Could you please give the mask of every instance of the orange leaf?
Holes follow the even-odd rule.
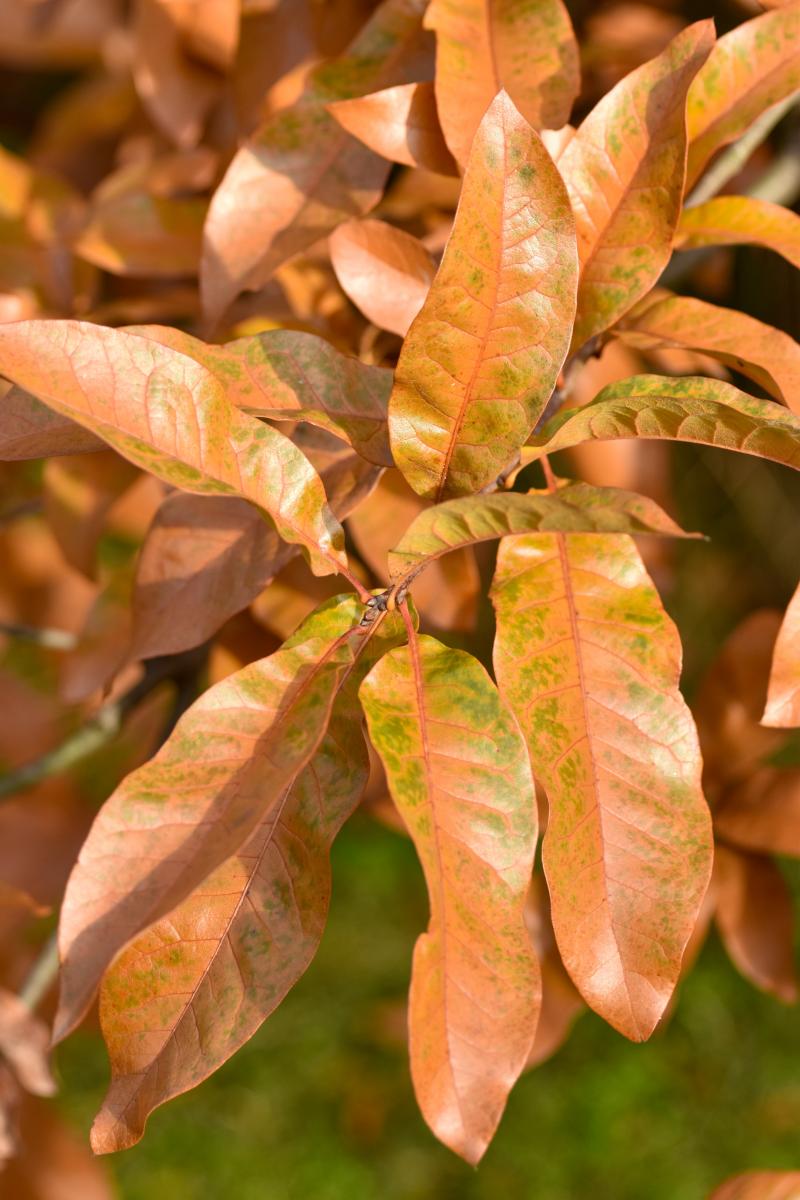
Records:
[[[584,120],[559,158],[559,168],[566,182],[575,215],[581,267],[581,279],[573,346],[577,348],[617,320],[654,284],[669,259],[683,195],[686,153],[685,110],[687,90],[713,46],[713,22],[701,21],[686,29],[657,57],[630,73],[607,94]]]
[[[711,871],[711,824],[700,786],[701,761],[694,724],[679,691],[680,649],[678,638],[631,540],[626,537],[547,534],[508,539],[501,544],[492,592],[498,618],[494,661],[501,692],[523,728],[535,772],[549,795],[549,822],[543,845],[543,864],[551,896],[553,925],[564,964],[588,1004],[622,1033],[636,1041],[647,1039],[663,1014],[679,976],[683,952],[695,924]]]
[[[800,726],[800,587],[795,592],[788,606],[775,644],[765,709],[762,721],[767,726],[781,728],[796,728]]]
[[[800,857],[800,768],[781,768],[765,765],[757,768],[747,777],[726,792],[713,812],[716,832],[727,841],[746,850]]]
[[[535,1033],[541,996],[540,975],[523,919],[537,832],[536,802],[527,754],[518,730],[484,668],[466,652],[450,649],[426,635],[384,656],[365,679],[360,692],[371,739],[384,764],[391,793],[413,839],[425,873],[431,912],[428,931],[419,938],[414,953],[409,1016],[411,1068],[417,1098],[426,1121],[438,1138],[472,1164],[479,1162],[498,1124],[511,1087],[524,1068]]]
[[[750,197],[725,195],[684,210],[676,233],[675,248],[681,250],[711,246],[734,245],[757,245],[778,253],[800,270],[800,216],[788,209],[770,202]]]
[[[378,220],[361,220],[340,225],[330,238],[331,261],[342,288],[355,305],[377,326],[404,337],[423,305],[435,273],[433,260],[421,242],[410,234]]]
[[[348,100],[335,101],[326,107],[343,128],[380,156],[392,161],[446,175],[457,175],[457,166],[444,140],[436,107],[434,86],[430,81],[400,85]]]
[[[34,1015],[30,1009],[17,995],[0,988],[0,1054],[8,1062],[21,1086],[29,1093],[40,1096],[52,1096],[57,1089],[51,1071],[49,1061],[50,1035],[48,1027],[42,1020]]]
[[[196,145],[201,135],[206,116],[217,97],[220,81],[215,75],[187,56],[181,42],[182,26],[191,14],[192,5],[173,0],[136,0],[134,80],[141,100],[158,126],[180,146]]]
[[[507,467],[535,424],[550,397],[568,349],[577,282],[577,257],[573,222],[563,182],[539,138],[503,92],[492,103],[475,136],[453,230],[428,297],[403,344],[390,403],[390,434],[395,461],[413,488],[421,495],[438,497],[476,492],[491,482]]]
[[[536,4],[521,0],[432,0],[425,17],[425,27],[435,30],[437,42],[436,73],[436,99],[446,142],[460,165],[467,165],[472,140],[483,116],[498,92],[504,89],[522,116],[535,128],[558,128],[568,122],[572,105],[580,89],[579,54],[568,11],[561,0],[537,0]]]
[[[732,1177],[713,1192],[708,1200],[796,1200],[800,1194],[800,1171],[751,1171]]]

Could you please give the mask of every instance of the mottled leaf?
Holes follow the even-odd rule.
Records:
[[[363,96],[334,102],[327,109],[343,128],[380,156],[394,162],[447,175],[457,175],[456,164],[445,143],[438,117],[433,82],[401,84]]]
[[[99,812],[72,872],[62,908],[59,935],[62,966],[60,1003],[54,1032],[60,1040],[81,1020],[106,967],[131,938],[183,901],[208,875],[239,850],[257,828],[271,799],[294,782],[316,751],[325,732],[334,699],[360,649],[363,633],[357,626],[363,609],[353,597],[346,597],[312,616],[286,646],[209,689],[184,715],[156,757],[127,777]]]
[[[722,196],[684,210],[676,233],[675,248],[681,250],[724,245],[756,245],[778,253],[800,270],[800,217],[789,209],[765,200],[742,196]]]
[[[563,182],[539,138],[503,92],[492,102],[475,137],[452,233],[427,300],[409,332],[400,354],[390,406],[390,432],[395,461],[418,494],[438,497],[477,492],[501,474],[533,428],[553,390],[568,348],[577,282],[577,257],[573,222]]]
[[[714,30],[712,21],[701,21],[686,29],[657,57],[628,74],[592,109],[560,156],[559,168],[567,184],[576,220],[581,273],[573,347],[579,347],[617,320],[654,284],[669,259],[683,195],[686,156],[685,109],[688,88],[713,46]]]
[[[301,452],[283,435],[232,407],[220,382],[199,363],[146,337],[74,321],[30,321],[0,327],[0,371],[14,382],[30,390],[51,407],[92,430],[126,458],[168,482],[191,491],[241,494],[268,512],[282,537],[305,548],[317,573],[330,573],[344,565],[343,532],[328,508],[321,480]]]
[[[794,927],[792,897],[779,869],[769,858],[755,854],[748,854],[717,844],[714,863],[715,919],[719,932],[729,956],[740,973],[757,987],[790,1004],[797,999],[797,984],[794,966]]]
[[[290,786],[265,792],[260,823],[239,853],[225,862],[180,905],[128,946],[104,978],[100,1000],[101,1023],[112,1064],[112,1083],[92,1131],[92,1146],[97,1154],[125,1148],[139,1140],[151,1109],[202,1081],[238,1049],[279,1004],[313,959],[324,928],[330,895],[329,849],[341,826],[355,808],[367,782],[369,766],[357,701],[357,686],[373,661],[405,635],[399,614],[389,614],[358,642],[345,692],[336,702],[331,724],[310,763]]]
[[[633,310],[613,331],[628,345],[641,350],[684,348],[698,351],[751,378],[777,400],[800,412],[800,345],[785,333],[737,311],[723,308],[689,297],[666,295]]]
[[[424,23],[437,34],[436,99],[445,139],[452,153],[462,166],[467,163],[473,138],[485,112],[498,92],[504,89],[526,121],[535,128],[559,128],[567,122],[580,86],[579,53],[568,11],[561,0],[431,0]]]
[[[529,762],[520,734],[484,668],[466,652],[447,648],[426,635],[382,657],[360,687],[371,740],[383,760],[392,796],[414,841],[424,869],[430,901],[430,924],[415,947],[409,1014],[411,1070],[418,1101],[430,1128],[446,1145],[474,1164],[481,1158],[497,1126],[510,1089],[524,1067],[534,1037],[541,994],[539,971],[522,917],[536,843],[537,813]]]
[[[764,112],[800,88],[800,7],[793,3],[782,10],[763,14],[739,25],[718,40],[689,90],[687,105],[687,129],[689,141],[687,187],[692,187],[706,165],[717,151],[738,137]]]
[[[419,30],[426,0],[384,0],[341,59],[314,69],[299,102],[269,118],[237,153],[212,200],[206,225],[201,284],[204,308],[210,322],[216,321],[240,291],[264,284],[280,264],[330,232],[340,221],[366,213],[379,199],[390,166],[343,129],[328,111],[326,105],[402,81],[402,62]]]
[[[332,264],[342,288],[355,305],[377,326],[404,337],[423,305],[435,273],[433,260],[421,242],[410,234],[378,220],[364,220],[345,223],[334,232],[329,243]]]
[[[394,580],[412,576],[430,561],[459,547],[531,531],[656,533],[687,536],[652,500],[621,489],[601,488],[574,481],[559,488],[558,492],[537,491],[521,494],[508,492],[461,498],[425,509],[413,521],[398,544],[389,554],[390,577]]]
[[[774,648],[765,710],[762,720],[766,726],[782,728],[800,728],[800,587],[795,592],[787,608]]]
[[[670,1000],[709,879],[712,856],[711,822],[700,786],[701,759],[694,724],[679,691],[680,642],[631,540],[625,537],[548,534],[509,539],[501,545],[492,593],[497,615],[495,667],[501,693],[522,726],[535,772],[549,796],[549,821],[543,844],[543,863],[551,897],[553,925],[564,965],[589,1005],[627,1037],[640,1042],[650,1036]]]

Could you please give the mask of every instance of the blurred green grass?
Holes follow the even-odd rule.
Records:
[[[123,1200],[495,1200],[505,1196],[554,1200],[701,1200],[723,1177],[750,1167],[798,1167],[800,1117],[797,1014],[751,988],[736,975],[713,937],[681,990],[677,1011],[665,1032],[645,1046],[631,1045],[590,1014],[580,1019],[569,1042],[555,1058],[518,1082],[496,1139],[476,1172],[434,1142],[416,1111],[402,1038],[403,1008],[413,941],[427,918],[424,888],[410,842],[364,817],[355,818],[334,848],[334,900],[321,950],[305,977],[254,1039],[212,1079],[153,1114],[143,1142],[109,1161]],[[85,1032],[71,1039],[59,1053],[64,1112],[85,1132],[102,1097],[107,1070],[99,1036]],[[794,891],[800,890],[800,874],[793,863]]]

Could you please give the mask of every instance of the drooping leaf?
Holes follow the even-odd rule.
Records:
[[[522,917],[536,842],[537,813],[529,762],[520,734],[483,667],[467,653],[447,648],[426,635],[382,657],[360,688],[372,742],[383,760],[392,796],[411,834],[423,866],[430,899],[430,924],[415,946],[409,1017],[412,1078],[422,1113],[436,1136],[472,1164],[480,1159],[496,1129],[510,1089],[524,1067],[535,1032],[541,993],[539,971]]]
[[[453,230],[428,297],[406,338],[400,355],[390,405],[390,434],[395,461],[418,494],[439,497],[476,492],[500,475],[536,423],[553,390],[568,348],[577,284],[577,256],[573,222],[563,182],[539,138],[503,92],[491,103],[474,140]]]
[[[240,494],[268,512],[285,540],[302,545],[319,574],[331,573],[344,563],[343,533],[328,507],[320,479],[302,453],[283,435],[232,407],[220,382],[199,363],[152,340],[121,331],[74,321],[29,321],[0,327],[0,372],[34,394],[52,408],[94,431],[125,457],[169,483],[196,492]]]
[[[682,31],[661,54],[623,78],[590,112],[559,158],[559,168],[567,184],[576,220],[581,273],[573,346],[577,348],[618,320],[653,285],[669,259],[683,195],[686,151],[685,112],[687,90],[713,46],[714,30],[712,21],[701,21]]]
[[[383,0],[342,58],[314,70],[298,103],[270,117],[237,153],[212,200],[206,225],[201,282],[204,309],[210,322],[215,322],[241,290],[261,286],[281,263],[330,232],[340,221],[366,213],[378,200],[389,171],[389,165],[340,127],[326,105],[402,81],[402,63],[419,31],[425,0]]]
[[[724,245],[757,245],[778,253],[800,270],[800,217],[789,209],[765,200],[742,196],[722,196],[683,210],[676,234],[675,248],[681,250]]]
[[[437,34],[436,99],[446,143],[461,166],[467,165],[472,141],[483,116],[499,91],[504,90],[527,122],[535,128],[559,128],[568,121],[574,101],[581,87],[578,49],[568,11],[560,0],[431,0],[424,23]]]
[[[800,1171],[771,1171],[767,1170],[746,1172],[729,1179],[713,1192],[709,1200],[796,1200],[800,1186]]]
[[[735,846],[765,854],[775,854],[800,857],[800,769],[763,765],[727,791],[714,811],[715,828],[720,836]]]
[[[12,386],[0,400],[0,461],[17,461],[45,457],[86,453],[105,449],[106,443],[91,432],[62,414],[52,410],[21,388]]]
[[[635,309],[612,331],[628,345],[640,350],[665,349],[679,347],[700,351],[751,378],[775,398],[800,413],[800,345],[785,333],[744,314],[689,297],[666,295]]]
[[[227,860],[178,907],[132,942],[112,966],[102,985],[100,1003],[101,1023],[112,1064],[112,1083],[91,1133],[96,1154],[122,1149],[138,1142],[151,1109],[202,1081],[238,1049],[279,1004],[315,956],[326,920],[331,887],[329,851],[335,836],[360,799],[368,778],[369,764],[357,702],[357,686],[375,659],[405,636],[399,614],[390,614],[361,638],[346,687],[335,703],[331,724],[309,764],[290,786],[265,792],[261,822],[237,855]]]
[[[353,445],[368,461],[380,466],[393,465],[388,439],[388,401],[392,383],[391,371],[363,363],[341,352],[327,340],[304,331],[276,329],[241,338],[221,346],[207,344],[180,330],[163,326],[133,326],[130,332],[152,339],[194,359],[208,369],[223,384],[228,401],[249,414],[279,420],[303,420],[315,424]]]
[[[762,720],[766,726],[781,728],[800,728],[800,587],[795,592],[787,608],[774,648],[765,710]]]
[[[756,986],[789,1004],[797,999],[797,984],[794,966],[794,926],[791,894],[778,868],[769,857],[734,850],[718,844],[715,851],[714,888],[716,899],[715,920],[727,952],[739,972]]]
[[[531,531],[656,533],[688,537],[652,500],[621,489],[601,488],[579,482],[570,482],[554,493],[539,490],[521,494],[508,492],[461,498],[425,509],[413,521],[398,544],[389,554],[390,578],[397,580],[412,576],[428,562],[459,547]]]
[[[542,1005],[535,1038],[527,1062],[528,1069],[537,1066],[552,1056],[565,1041],[576,1019],[585,1009],[584,1003],[564,967],[555,939],[550,912],[550,903],[545,880],[540,872],[535,871],[526,906],[526,923],[542,975]]]
[[[564,411],[551,420],[523,451],[522,462],[530,462],[546,454],[589,441],[632,438],[680,440],[755,455],[796,468],[800,467],[800,419],[776,403],[751,397],[726,382],[700,377],[675,378],[652,375],[641,375],[606,386],[591,403],[581,408]]]
[[[329,239],[331,261],[342,288],[355,305],[377,326],[405,337],[412,322],[422,307],[435,274],[433,260],[421,242],[413,236],[382,221],[366,219],[341,224]]]
[[[794,3],[784,9],[763,14],[739,25],[718,40],[689,90],[687,105],[687,127],[689,142],[687,177],[687,189],[692,187],[714,154],[739,136],[759,117],[771,107],[800,89],[800,56],[797,49],[800,36],[800,8]]]
[[[366,95],[328,104],[328,110],[342,127],[376,153],[391,161],[447,175],[457,175],[456,164],[444,140],[437,112],[433,82],[420,82],[399,85]]]
[[[208,875],[239,850],[257,828],[274,796],[293,784],[316,751],[326,730],[333,701],[361,647],[363,632],[357,628],[363,608],[353,597],[344,597],[311,616],[294,638],[276,653],[249,666],[210,689],[188,710],[155,758],[127,777],[99,812],[72,872],[61,912],[59,938],[62,966],[60,999],[54,1034],[60,1040],[81,1020],[106,967],[131,938],[183,901]]]
[[[505,540],[500,549],[492,593],[497,615],[495,667],[501,693],[521,724],[535,771],[549,797],[549,821],[543,844],[543,863],[551,897],[553,925],[563,962],[587,1003],[624,1035],[638,1042],[649,1037],[664,1012],[679,976],[683,953],[695,923],[711,870],[712,846],[710,817],[700,787],[701,760],[694,724],[678,689],[681,644],[631,540],[627,537],[541,534]]]

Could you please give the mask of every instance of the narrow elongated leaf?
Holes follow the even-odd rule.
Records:
[[[679,691],[680,642],[631,540],[627,537],[544,534],[508,539],[501,545],[492,593],[497,615],[495,667],[501,693],[522,726],[536,774],[548,792],[549,818],[543,845],[543,864],[551,896],[553,925],[564,965],[589,1005],[624,1035],[638,1041],[649,1037],[666,1008],[680,973],[682,957],[708,883],[712,857],[711,823],[700,785],[701,759],[693,721]]]
[[[614,331],[627,345],[644,350],[680,347],[700,351],[751,378],[778,400],[800,413],[800,345],[785,333],[737,311],[722,308],[690,297],[667,296],[633,311]]]
[[[773,654],[766,705],[762,721],[766,726],[782,728],[800,728],[800,586],[795,592],[787,608],[776,642]]]
[[[340,226],[330,238],[331,261],[342,288],[357,307],[376,325],[404,337],[425,300],[435,273],[434,261],[421,242],[410,234],[378,220],[351,221]]]
[[[756,399],[721,381],[700,377],[671,378],[653,375],[641,375],[606,386],[588,406],[559,413],[523,451],[523,462],[527,463],[549,453],[588,441],[632,438],[681,440],[741,452],[800,468],[800,419],[781,406],[770,401]]]
[[[765,200],[741,196],[722,196],[684,210],[676,233],[675,248],[680,250],[723,245],[756,245],[775,251],[800,270],[800,216],[788,209]]]
[[[727,952],[739,972],[756,986],[791,1004],[797,997],[797,984],[794,966],[794,941],[792,897],[780,871],[770,858],[733,850],[717,844],[714,864],[715,920]]]
[[[687,105],[687,128],[689,140],[687,186],[691,188],[713,155],[744,132],[762,113],[800,89],[800,6],[791,4],[783,9],[763,14],[743,23],[719,39],[689,90]]]
[[[436,73],[436,99],[446,142],[460,165],[466,166],[473,138],[485,112],[498,92],[504,89],[522,115],[535,128],[559,128],[568,121],[574,101],[581,87],[578,49],[567,8],[559,0],[432,0],[425,17],[426,27],[435,30],[437,42]]]
[[[358,655],[342,695],[337,699],[330,727],[307,767],[289,787],[264,793],[262,819],[249,841],[164,919],[137,938],[115,962],[102,984],[100,1004],[101,1024],[111,1057],[112,1083],[91,1133],[94,1151],[102,1153],[131,1146],[142,1134],[147,1116],[156,1106],[200,1082],[232,1055],[273,1011],[308,966],[317,949],[325,923],[330,895],[329,846],[358,803],[368,778],[369,762],[357,700],[358,683],[377,657],[405,637],[399,614],[389,614],[359,640]]]
[[[108,964],[127,942],[182,901],[254,833],[275,796],[293,784],[313,756],[325,732],[334,698],[360,649],[364,633],[357,628],[363,608],[353,597],[344,597],[311,616],[292,640],[270,657],[254,663],[207,691],[184,715],[156,757],[127,777],[98,814],[72,873],[62,907],[59,937],[62,966],[60,1000],[54,1035],[60,1040],[80,1021]]]
[[[687,536],[652,500],[621,489],[601,488],[579,482],[566,484],[556,492],[533,491],[526,494],[502,493],[460,498],[422,511],[409,527],[400,542],[389,554],[389,571],[393,581],[412,575],[428,562],[462,546],[532,531],[656,533]]]
[[[800,1187],[800,1171],[751,1171],[736,1176],[728,1180],[713,1192],[709,1200],[796,1200]]]
[[[0,461],[14,461],[91,452],[106,449],[106,443],[91,432],[62,414],[52,410],[21,388],[12,386],[0,400]]]
[[[786,855],[800,858],[800,769],[764,765],[757,768],[741,782],[730,788],[714,811],[715,828],[720,836],[733,845],[764,854]]]
[[[452,233],[428,298],[411,328],[400,355],[390,405],[390,434],[395,461],[415,491],[424,496],[458,495],[481,490],[506,467],[535,424],[553,390],[568,348],[577,284],[577,256],[573,222],[563,182],[539,138],[503,92],[492,102],[475,137]]]
[[[378,466],[393,465],[388,440],[388,401],[392,383],[391,371],[363,363],[349,355],[343,354],[325,339],[299,330],[273,330],[232,341],[222,346],[205,343],[180,330],[163,326],[132,326],[130,332],[147,337],[195,359],[215,375],[224,386],[228,401],[249,414],[279,420],[305,420],[327,430],[351,444],[364,458]]]
[[[333,102],[327,108],[342,127],[376,153],[391,161],[448,175],[458,174],[456,164],[444,140],[438,116],[433,83],[422,82],[399,85],[364,96]]]
[[[522,917],[536,843],[537,813],[529,762],[521,736],[483,667],[467,653],[447,648],[426,635],[384,656],[365,679],[360,692],[372,741],[385,766],[390,790],[412,837],[423,866],[430,900],[430,924],[415,947],[409,1011],[411,1070],[418,1101],[428,1125],[444,1143],[472,1163],[479,1161],[497,1126],[510,1089],[524,1067],[535,1033],[541,994],[539,970]]]
[[[378,200],[390,167],[344,130],[326,109],[329,102],[349,98],[401,81],[402,61],[418,32],[426,0],[384,0],[345,54],[333,63],[317,67],[298,103],[272,116],[236,154],[211,203],[205,230],[201,280],[203,305],[210,322],[217,320],[241,290],[261,286],[283,261],[308,247],[346,218],[365,214]]]
[[[587,116],[559,158],[559,168],[566,181],[576,220],[581,267],[581,279],[573,344],[577,348],[618,320],[655,282],[669,259],[683,195],[686,157],[685,111],[687,90],[713,47],[714,23],[703,20],[682,31],[659,56],[630,73],[607,94]]]
[[[157,342],[119,330],[73,321],[28,321],[0,327],[0,372],[58,411],[92,430],[133,463],[186,490],[243,495],[270,514],[281,536],[304,547],[317,574],[331,573],[344,563],[343,532],[330,511],[320,479],[303,454],[284,435],[237,410],[228,402],[222,384],[201,364]]]

